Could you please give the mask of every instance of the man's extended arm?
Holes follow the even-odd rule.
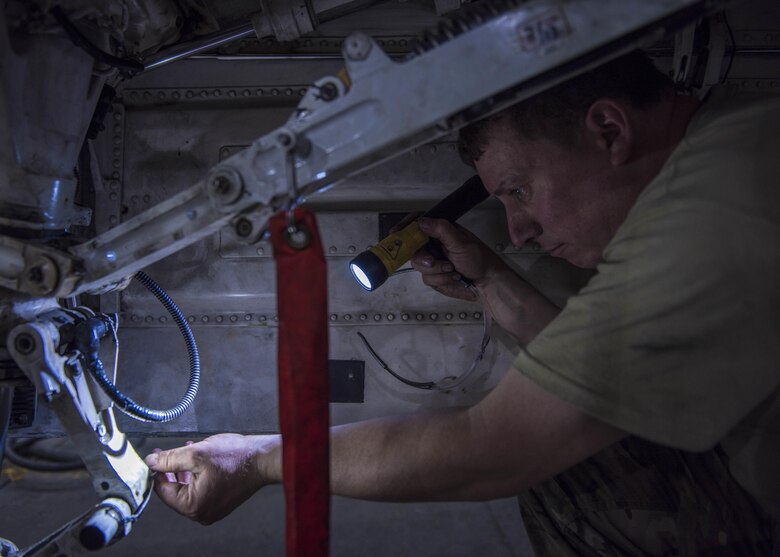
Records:
[[[473,408],[437,414],[423,414],[374,420],[333,428],[331,439],[331,490],[333,494],[373,500],[478,500],[512,495],[569,467],[621,438],[622,432],[582,413],[573,407],[542,390],[515,370],[511,368],[495,390]],[[205,524],[221,519],[263,485],[281,482],[281,450],[279,436],[253,436],[221,435],[189,446],[148,456],[147,461],[158,474],[157,492],[164,501],[182,514]],[[169,473],[192,472],[187,484],[177,482]]]

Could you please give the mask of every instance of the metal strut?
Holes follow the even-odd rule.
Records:
[[[18,277],[36,276],[31,270],[47,271],[46,295],[61,297],[104,288],[230,224],[249,242],[257,238],[256,232],[266,229],[269,215],[340,180],[497,111],[626,52],[649,43],[724,6],[727,0],[602,0],[514,2],[496,0],[478,9],[469,17],[449,20],[421,46],[415,56],[400,63],[390,59],[372,39],[357,32],[344,41],[343,53],[349,78],[347,87],[338,77],[324,78],[308,91],[285,126],[255,140],[248,148],[217,164],[200,183],[68,252],[48,250],[14,240],[0,238],[0,246],[21,256],[16,277],[0,277],[0,285],[41,296],[40,286]],[[415,102],[407,102],[409,84],[415,83]],[[320,94],[326,84],[330,94]],[[289,188],[294,176],[294,192]]]

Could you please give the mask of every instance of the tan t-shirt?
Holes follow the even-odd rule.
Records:
[[[704,451],[720,443],[729,457],[732,474],[774,518],[780,518],[780,97],[764,98],[718,92],[697,110],[681,142],[657,176],[643,192],[605,251],[597,274],[579,294],[571,298],[559,316],[517,356],[514,366],[542,387],[593,416],[637,436],[662,445],[690,451]]]

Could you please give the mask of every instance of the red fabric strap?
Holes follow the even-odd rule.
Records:
[[[287,244],[287,217],[283,211],[270,219],[270,230],[276,264],[277,313],[279,317],[278,343],[279,414],[283,445],[283,479],[286,504],[286,556],[291,557],[327,556],[329,521],[329,432],[328,341],[326,265],[314,215],[305,210],[295,209],[295,224],[309,232],[310,242],[305,249],[296,249]]]

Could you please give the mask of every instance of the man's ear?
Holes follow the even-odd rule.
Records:
[[[630,157],[633,151],[634,135],[633,125],[624,105],[618,101],[606,98],[601,98],[593,102],[588,109],[585,118],[585,124],[589,136],[593,138],[597,147],[608,152],[612,166],[619,166],[625,163]]]

